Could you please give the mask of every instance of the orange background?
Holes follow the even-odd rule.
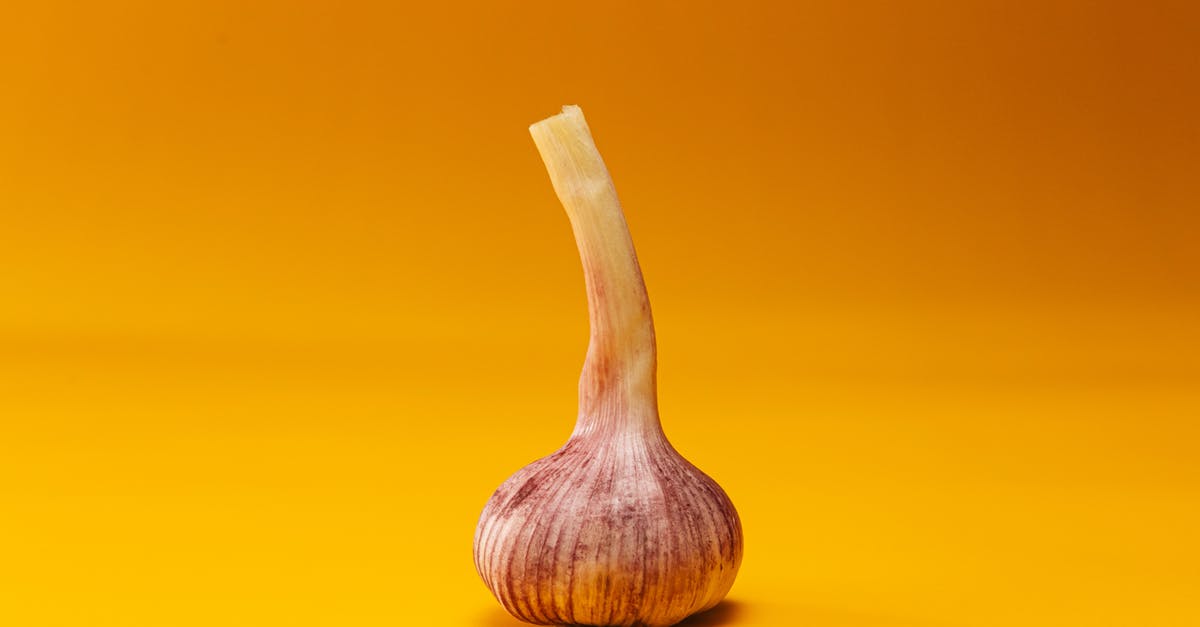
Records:
[[[1200,614],[1200,13],[1192,2],[661,3],[107,2],[8,5],[0,22],[0,625],[513,625],[473,572],[470,541],[479,511],[493,489],[518,467],[558,447],[570,431],[587,331],[582,278],[569,227],[525,128],[570,102],[583,106],[624,201],[658,320],[663,425],[677,447],[726,487],[745,519],[747,555],[729,602],[693,625],[933,626],[1198,625]]]

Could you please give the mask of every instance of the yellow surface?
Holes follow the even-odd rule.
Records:
[[[122,2],[6,5],[0,44],[0,626],[513,625],[473,572],[470,539],[488,495],[511,471],[559,446],[571,429],[587,330],[582,278],[569,229],[525,127],[571,102],[583,105],[628,211],[658,323],[662,417],[675,446],[724,485],[744,516],[747,555],[729,603],[693,625],[811,625],[815,627],[1180,626],[1200,624],[1200,360],[1200,18],[1193,3],[747,3],[510,3]]]

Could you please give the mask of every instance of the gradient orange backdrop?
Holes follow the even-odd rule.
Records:
[[[470,540],[480,508],[512,471],[557,447],[570,432],[587,332],[582,277],[568,225],[525,128],[570,102],[583,106],[623,199],[658,321],[662,420],[676,447],[725,486],[745,519],[746,561],[727,604],[692,625],[810,625],[814,627],[1179,626],[1200,624],[1200,18],[1194,2],[663,3],[113,2],[9,3],[0,22],[0,624],[17,626],[310,625],[514,625],[474,574]]]

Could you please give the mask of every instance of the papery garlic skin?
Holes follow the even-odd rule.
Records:
[[[716,605],[730,590],[742,558],[743,538],[739,517],[725,492],[711,479],[677,453],[664,436],[658,416],[655,378],[656,354],[653,325],[642,277],[615,190],[578,107],[564,107],[564,112],[530,127],[575,234],[587,282],[591,337],[580,384],[580,409],[573,435],[560,450],[521,469],[498,488],[485,507],[476,530],[474,549],[477,570],[500,603],[517,618],[531,623],[612,626],[667,626]]]
[[[540,624],[617,625],[672,625],[692,614],[714,606],[729,592],[740,563],[742,547],[741,527],[732,503],[718,485],[672,450],[664,438],[645,441],[637,437],[615,439],[572,438],[559,452],[531,464],[503,483],[486,506],[476,535],[476,563],[485,582],[508,611],[524,621]]]

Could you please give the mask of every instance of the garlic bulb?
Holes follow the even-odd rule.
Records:
[[[663,433],[657,411],[655,334],[643,279],[615,189],[579,107],[566,106],[562,113],[532,125],[530,131],[571,222],[584,269],[591,327],[590,341],[580,381],[578,418],[572,435],[562,449],[521,469],[499,487],[484,508],[475,533],[474,553],[477,570],[500,603],[516,618],[536,624],[671,626],[692,614],[715,606],[729,591],[741,561],[743,539],[739,516],[722,488],[676,452]]]

